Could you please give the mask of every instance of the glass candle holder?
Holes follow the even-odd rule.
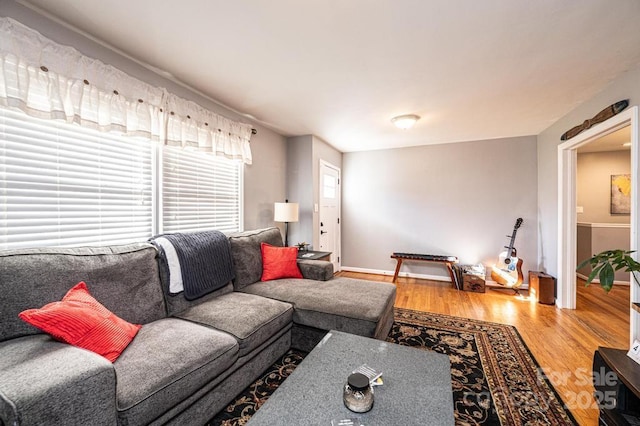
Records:
[[[370,385],[369,380],[366,376],[360,373],[353,373],[348,378],[347,382],[344,387],[343,394],[343,401],[346,407],[353,412],[360,413],[368,412],[372,408],[374,401],[374,394],[373,389]]]

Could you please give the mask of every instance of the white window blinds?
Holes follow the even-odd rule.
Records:
[[[166,233],[216,229],[223,232],[232,232],[241,230],[242,216],[242,166],[240,162],[187,150],[164,146],[162,166],[163,172],[162,189],[163,209],[162,232]]]
[[[36,119],[21,113],[0,109],[0,248],[5,249],[39,246],[56,246],[114,244],[147,239],[153,232],[153,166],[155,146],[147,141],[141,142],[129,137],[122,137],[56,121]]]

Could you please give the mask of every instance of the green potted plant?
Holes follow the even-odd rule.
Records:
[[[602,288],[608,293],[613,286],[615,271],[625,268],[624,271],[631,273],[636,284],[640,285],[636,273],[640,271],[640,263],[635,260],[630,256],[634,251],[628,251],[618,249],[614,250],[607,250],[600,253],[596,254],[590,258],[585,260],[577,266],[578,270],[590,264],[592,270],[586,281],[587,286],[598,276]]]

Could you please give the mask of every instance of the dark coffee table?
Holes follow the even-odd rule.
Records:
[[[402,425],[429,424],[442,426],[454,424],[450,363],[445,355],[331,330],[247,423],[251,426],[268,425],[319,425],[330,426],[332,421],[347,419],[359,419],[364,425]],[[359,414],[349,411],[344,405],[342,399],[343,386],[352,371],[365,363],[383,373],[384,384],[374,388],[374,407],[367,413]]]

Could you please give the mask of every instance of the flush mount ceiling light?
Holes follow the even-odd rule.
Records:
[[[391,122],[397,127],[404,130],[411,128],[420,118],[418,115],[412,114],[403,115],[397,116],[391,119]]]

